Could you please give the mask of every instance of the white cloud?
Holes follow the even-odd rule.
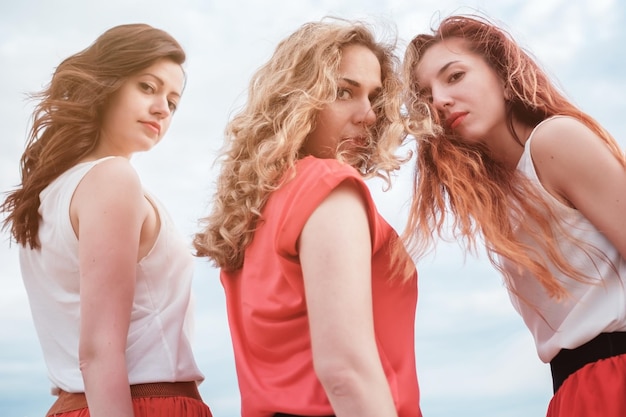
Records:
[[[148,154],[137,156],[134,161],[147,187],[163,201],[187,237],[195,231],[197,218],[206,213],[215,172],[212,164],[220,146],[223,128],[233,110],[242,102],[251,73],[269,56],[279,40],[305,21],[317,19],[329,14],[386,20],[396,24],[401,43],[436,23],[440,15],[481,9],[503,23],[543,61],[582,106],[611,130],[622,144],[626,144],[626,121],[622,120],[623,58],[614,55],[626,43],[625,14],[616,0],[553,1],[539,0],[522,1],[478,0],[466,2],[462,8],[453,0],[319,1],[270,0],[262,2],[184,0],[179,2],[116,0],[96,3],[67,0],[52,2],[30,0],[0,4],[0,141],[0,191],[5,191],[18,182],[18,162],[26,133],[31,105],[24,101],[24,93],[42,88],[61,59],[89,45],[106,27],[141,20],[170,31],[187,48],[189,80],[181,106],[166,140]],[[543,414],[551,392],[549,374],[536,356],[530,335],[511,307],[501,281],[484,257],[465,259],[455,244],[442,244],[435,256],[420,262],[420,297],[416,325],[417,357],[424,412],[430,417],[465,416],[522,416]],[[0,248],[0,324],[3,330],[0,342],[0,381],[12,381],[6,390],[0,389],[0,414],[10,417],[42,415],[52,400],[19,273],[16,248],[9,247],[5,231]],[[199,262],[195,279],[197,337],[194,343],[199,364],[207,377],[200,390],[216,416],[238,416],[238,395],[222,292],[215,269]],[[383,195],[377,182],[370,184],[380,209],[396,229],[403,228],[411,186],[412,165],[404,167],[390,192]]]

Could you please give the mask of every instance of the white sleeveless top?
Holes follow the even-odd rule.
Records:
[[[551,268],[554,275],[561,281],[569,296],[560,302],[550,298],[536,279],[527,271],[518,271],[516,265],[509,260],[501,259],[502,265],[511,276],[513,288],[519,295],[509,292],[514,307],[523,318],[534,338],[538,354],[543,362],[550,362],[562,348],[570,349],[580,346],[603,332],[626,331],[626,262],[608,239],[586,218],[577,210],[562,204],[543,187],[539,180],[532,161],[530,148],[536,127],[525,144],[524,151],[516,169],[536,184],[546,201],[552,205],[564,229],[576,239],[586,243],[587,251],[579,247],[565,236],[556,236],[565,257],[574,267],[597,280],[596,284],[582,283],[563,275],[555,268]],[[522,241],[533,245],[534,238],[517,231]]]
[[[32,250],[27,246],[20,246],[20,261],[22,274],[35,326],[43,352],[54,395],[61,389],[68,392],[85,392],[78,357],[80,315],[78,241],[71,224],[69,210],[74,191],[87,172],[104,159],[79,164],[65,172],[41,192],[39,213],[41,217],[38,235],[41,245],[40,249]],[[136,285],[127,344],[126,355],[130,384],[157,382],[202,381],[203,377],[194,360],[188,335],[193,260],[190,249],[175,229],[165,210],[156,199],[146,194],[157,210],[161,225],[157,239],[149,254],[139,261],[136,268]]]

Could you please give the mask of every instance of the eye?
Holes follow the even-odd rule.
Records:
[[[374,110],[375,114],[379,114],[379,113],[384,106],[383,104],[384,102],[383,94],[380,92],[375,92],[377,93],[371,95],[368,97],[372,108]]]
[[[459,80],[462,79],[465,73],[466,72],[460,71],[456,71],[458,72],[453,72],[448,78],[448,82],[454,82]]]
[[[146,82],[139,82],[139,86],[142,91],[149,93],[153,93],[155,92],[155,88],[150,84]]]
[[[177,103],[174,101],[169,100],[168,102],[168,106],[171,112],[174,113],[176,111],[177,107]]]
[[[379,102],[382,100],[382,93],[380,90],[376,90],[376,91],[368,96],[369,99],[372,104]]]
[[[346,100],[352,97],[352,93],[350,89],[344,88],[339,88],[337,92],[337,99],[342,100]]]

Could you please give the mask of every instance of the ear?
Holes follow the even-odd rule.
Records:
[[[511,88],[507,85],[505,85],[503,91],[503,93],[505,101],[509,101],[512,99],[513,95],[511,91]]]

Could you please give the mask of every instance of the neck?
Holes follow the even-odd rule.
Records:
[[[498,160],[511,169],[515,169],[523,153],[525,144],[527,141],[534,127],[522,123],[518,121],[513,121],[513,128],[515,135],[506,126],[506,132],[503,132],[499,140],[493,141],[490,147],[494,158]]]

